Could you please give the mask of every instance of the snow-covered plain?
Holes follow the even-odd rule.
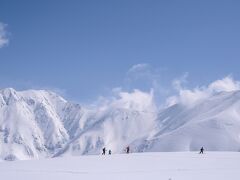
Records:
[[[107,156],[83,156],[75,157],[59,158],[40,160],[5,162],[0,162],[0,175],[1,179],[14,180],[33,180],[53,179],[64,180],[80,180],[78,179],[91,180],[101,179],[108,180],[124,180],[128,179],[135,180],[135,179],[140,180],[152,179],[161,180],[236,180],[240,178],[240,168],[239,164],[240,160],[240,153],[226,152],[208,152],[202,156],[196,152],[183,152],[181,153],[152,153],[126,154]]]

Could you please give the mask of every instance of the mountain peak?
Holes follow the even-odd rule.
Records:
[[[17,101],[19,98],[17,94],[17,91],[15,89],[11,88],[4,88],[6,89],[1,89],[0,92],[0,96],[2,96],[3,101],[8,105],[13,102]]]
[[[16,90],[14,88],[8,87],[10,88],[4,88],[0,90],[0,93],[2,93],[15,94],[16,92]]]

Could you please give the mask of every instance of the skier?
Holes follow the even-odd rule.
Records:
[[[127,146],[126,151],[127,154],[131,153],[130,152],[130,148],[131,147]]]
[[[111,155],[112,153],[111,149],[110,151],[109,149],[108,154]]]
[[[105,146],[102,150],[102,155],[105,155],[106,154],[106,150]]]
[[[203,146],[200,150],[200,154],[203,154],[204,152],[204,150]]]

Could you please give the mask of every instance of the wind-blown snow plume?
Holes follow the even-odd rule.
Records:
[[[186,82],[187,75],[183,75],[185,76],[179,80],[172,81],[174,86],[177,90],[177,95],[172,96],[168,98],[167,99],[167,105],[169,106],[180,103],[181,104],[188,106],[188,107],[193,106],[197,103],[201,102],[212,96],[217,93],[224,92],[228,92],[240,90],[240,82],[235,80],[230,76],[228,76],[224,78],[213,82],[207,86],[197,87],[193,89],[189,89],[182,86],[182,82]]]
[[[159,68],[152,67],[151,65],[145,63],[141,63],[139,64],[133,65],[128,71],[125,78],[125,84],[122,86],[129,91],[134,89],[138,89],[144,91],[148,91],[151,89],[153,89],[154,96],[157,101],[161,100],[162,101],[168,94],[169,96],[169,88],[167,87],[167,83],[165,78],[163,77],[166,77],[166,71],[167,69],[163,67]]]
[[[154,94],[153,90],[150,90],[150,92],[144,92],[140,90],[136,89],[131,92],[124,91],[121,89],[114,89],[114,95],[109,97],[100,97],[97,104],[99,104],[97,106],[102,109],[111,107],[111,108],[130,109],[138,111],[145,111],[148,109],[156,110],[156,107],[154,99]]]

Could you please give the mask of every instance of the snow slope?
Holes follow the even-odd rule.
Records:
[[[240,94],[239,90],[234,92],[223,92],[211,97],[207,100],[197,104],[192,107],[188,107],[178,104],[171,107],[159,113],[157,120],[157,124],[149,135],[139,139],[134,142],[132,146],[137,147],[137,151],[195,151],[199,149],[199,147],[203,146],[211,151],[240,151]]]
[[[90,127],[81,132],[63,148],[59,152],[55,154],[55,157],[61,155],[67,156],[68,155],[78,155],[93,154],[97,154],[101,153],[102,148],[106,147],[116,153],[122,153],[126,147],[138,138],[147,135],[154,126],[154,119],[157,117],[153,114],[149,114],[145,112],[136,110],[115,108],[110,108],[105,111],[101,111],[93,114],[91,118],[96,120]]]
[[[103,145],[117,153],[121,153],[126,146],[130,144],[131,150],[135,152],[182,151],[198,151],[203,146],[210,151],[240,151],[240,91],[224,92],[215,94],[206,100],[198,102],[192,106],[186,106],[182,104],[177,104],[157,112],[153,104],[149,105],[143,109],[132,109],[134,108],[119,109],[109,106],[108,111],[104,113],[104,118],[98,118],[96,126],[92,127],[75,138],[64,148],[57,153],[56,156],[80,155],[85,154],[99,154]]]
[[[58,158],[45,160],[29,161],[1,162],[0,165],[0,173],[1,179],[13,180],[17,179],[20,180],[28,180],[33,179],[37,180],[48,179],[54,179],[63,180],[67,179],[72,180],[80,180],[78,179],[91,180],[101,179],[108,180],[123,180],[121,179],[130,180],[145,180],[147,179],[158,180],[224,180],[228,179],[232,180],[239,179],[240,175],[240,166],[239,168],[240,157],[240,153],[218,152],[212,152],[202,155],[195,152],[186,152],[182,153],[146,153],[123,155],[101,156],[83,156],[71,158]]]

